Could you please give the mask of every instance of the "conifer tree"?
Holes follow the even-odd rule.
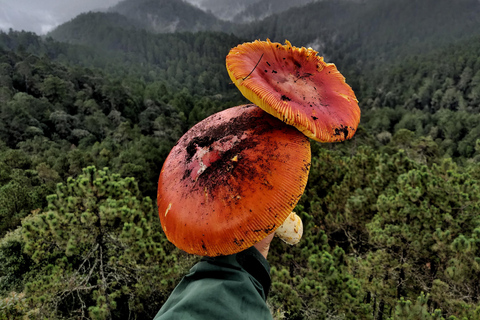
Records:
[[[48,209],[23,222],[23,236],[25,243],[25,250],[36,263],[33,277],[26,285],[26,293],[38,316],[57,318],[62,317],[71,317],[77,319],[126,319],[134,316],[152,317],[171,291],[180,269],[175,263],[177,255],[169,253],[173,248],[159,230],[159,224],[151,198],[141,198],[137,184],[133,178],[122,178],[118,175],[110,173],[108,169],[98,170],[93,167],[88,167],[76,178],[69,178],[65,184],[58,184],[56,194],[48,196]]]

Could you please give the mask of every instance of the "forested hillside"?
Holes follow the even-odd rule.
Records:
[[[185,0],[191,3],[208,12],[212,12],[215,16],[223,20],[228,21],[232,20],[234,16],[245,10],[245,8],[258,2],[262,0],[227,1],[217,0]]]
[[[212,98],[191,95],[187,90],[173,89],[164,81],[148,83],[137,79],[127,78],[120,80],[89,69],[66,67],[53,63],[46,58],[42,58],[29,54],[17,54],[3,50],[1,57],[1,74],[0,79],[2,86],[0,93],[1,102],[0,115],[1,119],[0,136],[5,150],[16,149],[12,152],[13,160],[8,160],[13,167],[6,171],[6,182],[10,181],[8,172],[20,173],[12,169],[31,170],[41,164],[53,170],[54,183],[81,172],[82,168],[92,164],[112,167],[112,159],[120,156],[116,173],[122,167],[130,172],[125,176],[136,176],[141,185],[145,183],[151,186],[141,186],[144,194],[155,195],[156,181],[162,160],[173,144],[189,127],[214,112],[236,103],[230,99],[226,101],[220,96]],[[105,150],[108,154],[108,162],[95,162],[100,159],[94,154],[88,155],[83,151],[101,152],[105,148],[104,143],[109,145]],[[147,154],[138,143],[144,139],[145,147],[156,149],[155,154],[146,161]],[[7,217],[14,213],[21,217],[38,204],[34,204],[23,212],[18,211],[18,205],[12,208],[15,212],[8,213]],[[121,154],[129,149],[135,153],[144,153],[141,157],[134,155]],[[128,157],[133,161],[141,161],[136,165],[123,163]],[[13,220],[4,218],[1,222],[11,225]],[[117,138],[107,143],[113,136],[118,132]],[[132,143],[136,144],[128,147],[122,143]],[[2,156],[8,156],[9,152],[4,152]],[[146,175],[144,179],[137,175]],[[39,201],[45,201],[41,195]],[[101,149],[93,151],[92,147]],[[76,166],[69,161],[77,162]]]
[[[427,0],[423,1],[409,0],[394,0],[390,1],[372,0],[354,2],[350,1],[331,1],[318,1],[299,8],[294,8],[239,29],[237,34],[247,38],[268,38],[281,42],[288,38],[290,42],[312,47],[342,68],[355,66],[368,68],[385,61],[389,62],[409,55],[426,53],[432,49],[467,38],[474,34],[480,34],[480,3],[475,0]]]
[[[66,26],[66,30],[75,30],[75,36],[55,32],[51,34],[60,40],[67,39],[69,43],[79,44],[71,47],[62,42],[57,42],[48,36],[45,42],[34,34],[14,32],[8,34],[0,33],[0,40],[8,48],[12,49],[23,48],[27,53],[44,54],[53,60],[93,68],[100,68],[110,75],[120,78],[130,77],[148,82],[163,80],[173,88],[180,89],[185,88],[190,92],[205,95],[223,95],[229,93],[240,96],[230,83],[227,72],[224,66],[224,59],[230,48],[241,41],[235,36],[223,33],[202,32],[194,34],[190,33],[152,34],[140,29],[130,29],[116,28],[109,19],[103,19],[105,13],[89,13],[78,17]]]
[[[122,14],[131,19],[147,30],[158,33],[171,32],[180,32],[189,31],[193,32],[209,30],[212,31],[228,31],[230,24],[217,18],[212,14],[203,11],[182,0],[124,0],[109,10]]]
[[[260,0],[247,6],[240,12],[236,14],[231,18],[234,22],[241,23],[248,23],[254,21],[260,20],[277,13],[283,12],[293,7],[301,7],[309,3],[314,2],[314,0],[299,0],[295,1],[281,0]]]
[[[299,245],[291,247],[274,240],[270,253],[272,288],[267,302],[276,319],[480,319],[480,93],[480,2],[471,0],[320,1],[277,14],[255,22],[217,31],[219,19],[206,22],[195,8],[184,11],[185,1],[145,1],[120,3],[115,12],[82,14],[44,37],[21,31],[0,32],[0,320],[27,317],[39,319],[152,319],[182,276],[199,259],[177,250],[164,236],[156,212],[156,186],[162,163],[175,143],[191,126],[213,113],[247,102],[231,82],[225,68],[225,57],[231,47],[255,39],[290,40],[294,46],[313,46],[331,62],[335,62],[357,95],[362,112],[361,124],[353,140],[336,144],[312,143],[312,165],[307,187],[296,209],[305,224],[304,236]],[[156,7],[148,21],[168,26],[176,19],[188,29],[154,30],[145,24],[145,9],[168,3],[172,6]],[[194,24],[208,30],[200,32],[172,32],[176,30],[196,31]],[[190,26],[188,11],[197,19]]]

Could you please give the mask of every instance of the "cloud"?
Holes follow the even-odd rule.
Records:
[[[105,9],[118,3],[121,0],[88,0],[76,1],[54,0],[18,0],[6,2],[6,0],[0,0],[0,29],[7,30],[10,28],[17,30],[22,30],[31,31],[40,34],[44,34],[50,31],[57,26],[73,18],[82,12],[95,11]]]
[[[27,13],[13,6],[10,6],[0,0],[0,28],[6,30],[10,28],[18,30],[28,30],[30,31],[38,28],[42,20],[39,16]]]

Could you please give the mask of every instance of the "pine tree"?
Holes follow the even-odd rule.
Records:
[[[108,169],[98,170],[93,167],[88,167],[75,179],[71,178],[64,184],[58,184],[56,194],[48,196],[48,208],[43,212],[26,220],[23,224],[23,236],[25,243],[25,250],[37,264],[32,277],[26,284],[26,295],[38,316],[102,319],[125,319],[130,314],[147,317],[152,317],[171,291],[182,265],[177,263],[177,254],[171,254],[173,248],[159,230],[159,222],[150,198],[142,198],[134,178],[122,178],[118,175],[110,173]]]

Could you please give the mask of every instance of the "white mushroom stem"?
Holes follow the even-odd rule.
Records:
[[[275,231],[275,235],[281,239],[288,244],[293,245],[297,244],[300,240],[303,234],[303,224],[301,218],[293,212],[291,213],[280,227]]]

